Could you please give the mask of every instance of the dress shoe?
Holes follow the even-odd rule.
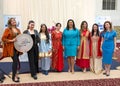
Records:
[[[18,80],[12,79],[13,81],[18,83],[19,82],[21,81],[18,79],[16,79]]]
[[[48,75],[48,71],[45,71],[45,75]]]
[[[37,80],[37,76],[35,75],[33,76],[32,76],[34,80]]]

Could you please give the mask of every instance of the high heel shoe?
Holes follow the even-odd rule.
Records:
[[[110,76],[110,74],[106,74],[106,76]]]
[[[106,72],[106,76],[110,76],[110,72],[108,72],[107,74]]]
[[[86,68],[84,68],[83,71],[83,73],[86,73]]]
[[[20,79],[20,77],[17,77],[17,79]]]
[[[15,82],[20,82],[19,78],[18,80],[18,77],[16,81],[15,78],[11,79]]]
[[[48,75],[48,71],[45,71],[45,75]]]
[[[71,73],[74,74],[74,70],[73,69]]]
[[[106,75],[106,72],[104,72],[103,75]]]
[[[69,68],[68,70],[69,74],[71,71]]]
[[[34,80],[37,80],[37,75],[34,75],[32,76]]]

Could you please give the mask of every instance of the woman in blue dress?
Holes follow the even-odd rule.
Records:
[[[40,40],[39,51],[39,55],[41,62],[40,60],[41,64],[41,69],[43,74],[48,75],[48,72],[50,68],[51,64],[51,57],[50,59],[51,55],[51,50],[52,48],[51,43],[51,39],[47,29],[47,26],[44,24],[42,24],[40,30],[39,35],[40,33]]]
[[[112,30],[112,26],[111,22],[107,21],[104,23],[104,33],[103,31],[101,37],[102,35],[102,47],[101,51],[102,49],[103,63],[105,67],[105,72],[103,74],[107,76],[111,75],[110,74],[110,68],[111,66],[113,53],[115,52],[116,46],[116,31]]]
[[[68,72],[74,73],[74,59],[76,58],[74,58],[77,54],[77,49],[79,49],[80,43],[80,34],[78,30],[75,26],[75,24],[73,20],[71,19],[69,19],[67,23],[67,27],[64,29],[63,33],[63,37],[62,41],[64,52],[66,58],[67,56],[68,64]]]

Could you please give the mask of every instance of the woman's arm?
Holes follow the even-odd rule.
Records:
[[[102,36],[101,41],[101,46],[100,49],[102,53],[102,46],[104,39]]]
[[[115,53],[116,49],[116,37],[114,37],[114,48],[115,46],[114,51]]]
[[[7,29],[6,28],[3,34],[2,39],[2,40],[4,43],[8,43],[16,41],[16,38],[12,39],[8,39],[9,35],[9,30]]]

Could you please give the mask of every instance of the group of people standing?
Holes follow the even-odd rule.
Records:
[[[51,34],[48,32],[46,24],[41,24],[39,32],[38,31],[34,29],[35,23],[33,20],[29,21],[27,28],[23,33],[26,34],[30,35],[33,40],[33,45],[31,49],[27,52],[29,61],[31,77],[35,79],[37,79],[37,74],[39,71],[38,63],[40,58],[41,70],[42,74],[48,75],[50,68],[55,71],[61,72],[63,70],[64,66],[64,57],[67,58],[68,64],[68,72],[70,72],[74,75],[74,66],[75,64],[82,69],[83,72],[86,72],[89,67],[92,72],[93,72],[97,74],[101,73],[103,68],[102,67],[102,63],[106,64],[105,65],[105,70],[104,75],[109,76],[110,74],[110,68],[112,61],[112,56],[116,48],[116,32],[112,29],[112,25],[111,22],[107,21],[104,24],[104,31],[100,33],[99,28],[97,24],[93,24],[91,33],[88,28],[88,24],[86,21],[82,21],[81,25],[80,30],[77,29],[75,25],[74,21],[75,20],[69,19],[67,23],[67,25],[62,34],[61,30],[60,32],[61,27],[61,23],[56,23],[55,28],[55,30],[51,32]],[[14,18],[10,18],[8,21],[8,28],[6,28],[4,32],[2,37],[3,45],[3,57],[12,57],[13,61],[12,68],[12,80],[15,82],[19,82],[20,80],[17,73],[20,68],[20,64],[18,56],[22,53],[18,52],[14,47],[14,42],[17,41],[16,38],[17,35],[21,34],[20,30],[16,27],[16,22]]]

